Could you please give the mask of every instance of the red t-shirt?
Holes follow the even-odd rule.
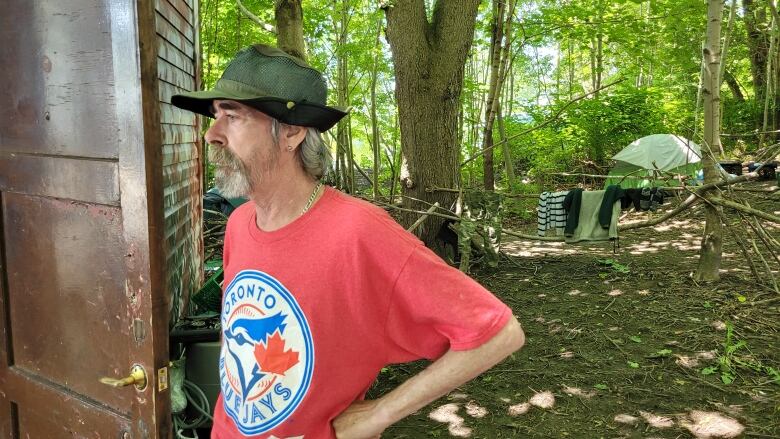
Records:
[[[480,346],[501,330],[511,316],[510,309],[471,278],[449,266],[396,223],[385,211],[328,187],[319,201],[305,214],[279,230],[265,233],[256,227],[254,205],[251,201],[236,209],[228,222],[224,251],[225,281],[223,286],[222,349],[219,365],[221,394],[215,409],[212,438],[227,439],[246,437],[326,439],[335,438],[330,422],[354,401],[362,398],[382,367],[423,358],[436,359],[449,350],[467,350]]]

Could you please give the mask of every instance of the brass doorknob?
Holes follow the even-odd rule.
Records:
[[[119,387],[125,387],[133,384],[139,391],[145,389],[147,382],[147,377],[145,369],[140,364],[135,364],[131,369],[129,376],[119,379],[108,377],[100,378],[100,382],[107,385],[118,388]]]

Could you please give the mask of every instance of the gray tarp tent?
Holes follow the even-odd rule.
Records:
[[[617,162],[608,175],[611,176],[606,180],[605,187],[616,183],[625,188],[633,188],[653,186],[676,186],[680,183],[668,177],[668,173],[695,177],[696,172],[701,168],[701,151],[699,145],[683,137],[672,134],[655,134],[640,138],[627,146],[612,158]]]

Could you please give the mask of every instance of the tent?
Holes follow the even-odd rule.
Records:
[[[697,171],[701,169],[701,151],[699,145],[683,137],[672,134],[655,134],[640,138],[627,146],[617,154],[612,157],[616,162],[609,175],[604,187],[618,183],[623,188],[635,188],[651,186],[678,186],[680,182],[669,178],[669,173],[690,176],[695,179]]]

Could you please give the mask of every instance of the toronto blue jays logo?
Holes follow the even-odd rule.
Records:
[[[221,319],[223,334],[223,340],[220,361],[220,382],[225,412],[232,418],[240,432],[246,435],[253,435],[269,431],[287,419],[299,406],[309,387],[313,371],[314,353],[311,334],[306,318],[295,300],[286,288],[274,278],[260,271],[246,270],[239,273],[224,290]]]

